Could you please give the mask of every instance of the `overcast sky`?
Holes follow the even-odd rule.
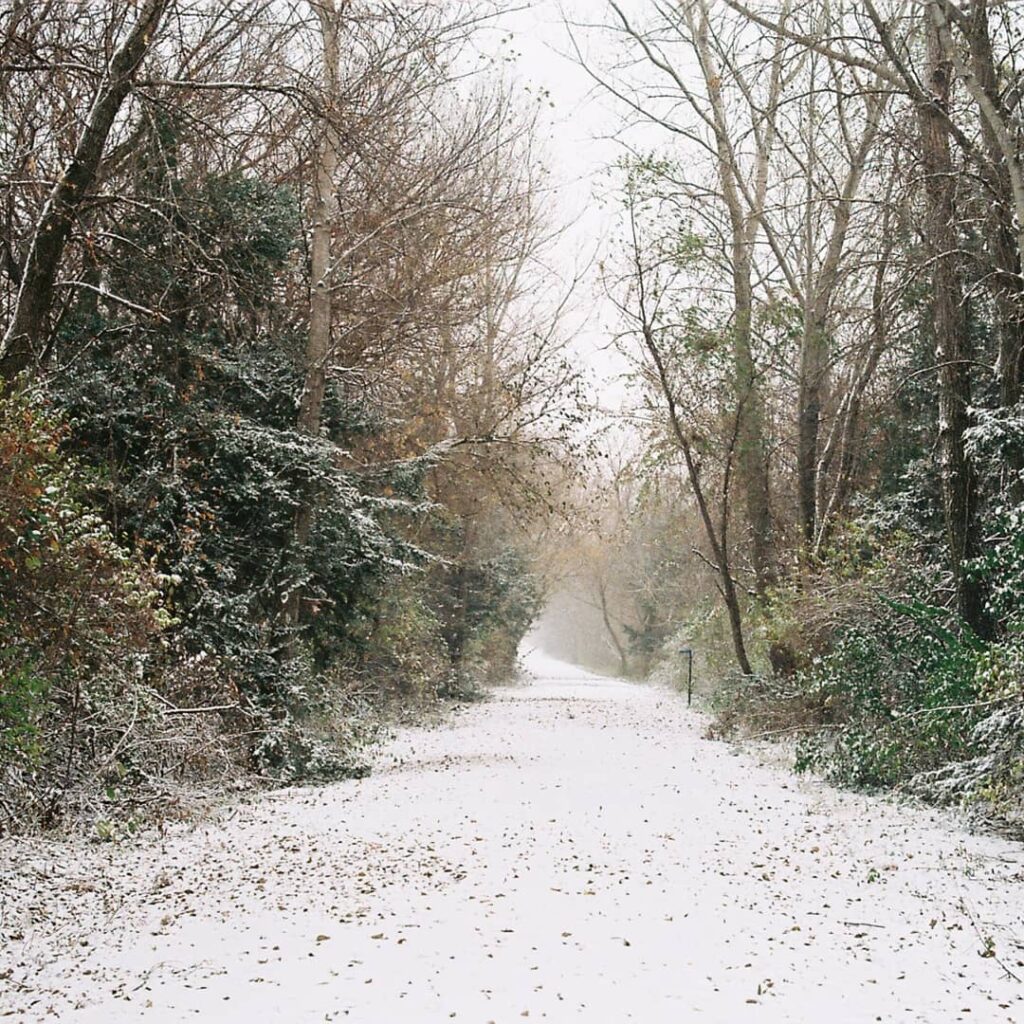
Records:
[[[577,269],[606,255],[615,233],[618,216],[614,202],[602,202],[614,180],[606,172],[625,151],[616,136],[621,127],[621,111],[614,100],[600,89],[573,55],[573,45],[563,15],[576,25],[572,32],[594,66],[608,68],[622,54],[613,34],[584,26],[606,20],[604,0],[534,0],[527,8],[502,18],[502,30],[492,36],[496,51],[515,57],[510,66],[522,90],[530,97],[545,89],[553,105],[544,110],[545,148],[555,188],[553,204],[559,220],[570,224],[555,256],[556,270],[570,281]],[[575,347],[598,381],[603,405],[619,406],[624,390],[621,377],[628,364],[608,348],[615,329],[615,313],[606,300],[602,301],[596,266],[582,287]],[[644,0],[630,0],[626,9],[640,9]],[[651,143],[660,141],[652,132]]]

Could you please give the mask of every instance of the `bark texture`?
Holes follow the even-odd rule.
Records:
[[[926,234],[932,273],[932,308],[938,383],[938,438],[943,505],[950,561],[955,584],[957,610],[964,622],[981,635],[985,633],[984,601],[978,585],[965,571],[965,563],[977,554],[976,521],[977,486],[975,476],[964,446],[964,433],[969,424],[968,411],[971,399],[971,356],[960,267],[959,241],[955,223],[957,176],[951,152],[948,109],[951,86],[952,64],[945,56],[939,29],[927,11],[924,29],[927,42],[927,85],[930,101],[919,104],[919,123],[927,202]]]
[[[336,106],[340,97],[339,68],[339,15],[333,3],[326,0],[315,7],[320,24],[323,54],[324,129],[316,164],[310,256],[310,287],[309,324],[304,364],[304,382],[297,419],[297,429],[313,438],[320,433],[331,339],[332,313],[332,234],[336,203],[335,178],[339,162],[340,145]],[[317,496],[308,486],[300,497],[293,532],[294,546],[300,550],[308,544],[314,522]],[[303,588],[298,585],[287,597],[285,608],[286,623],[293,629],[300,625]]]
[[[756,242],[762,227],[772,153],[776,134],[776,106],[781,89],[781,52],[777,49],[773,60],[767,108],[762,112],[755,136],[756,145],[750,197],[740,180],[739,160],[732,146],[729,117],[723,94],[723,74],[712,44],[708,3],[701,1],[692,30],[707,91],[717,153],[717,174],[728,213],[731,236],[729,240],[733,294],[732,355],[737,427],[736,444],[737,477],[743,497],[755,591],[763,600],[775,579],[765,404],[754,356],[753,291],[753,268]]]
[[[0,378],[7,387],[22,373],[38,365],[46,348],[48,322],[51,313],[58,270],[77,214],[95,181],[112,127],[124,101],[131,91],[134,79],[166,8],[168,0],[144,0],[131,30],[113,53],[93,102],[72,158],[53,188],[45,204],[25,259],[17,298],[9,327],[0,345]]]

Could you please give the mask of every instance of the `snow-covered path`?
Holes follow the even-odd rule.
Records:
[[[323,789],[278,792],[239,808],[227,820],[123,850],[35,843],[0,845],[0,935],[0,1010],[23,1020],[257,1022],[355,1021],[367,1024],[522,1021],[713,1022],[1024,1021],[1024,989],[1001,965],[1024,977],[1024,851],[1010,843],[968,835],[943,816],[831,790],[700,738],[701,721],[669,692],[601,679],[534,656],[536,682],[467,709],[449,727],[405,732],[373,776]],[[31,922],[14,920],[27,878],[38,888]]]

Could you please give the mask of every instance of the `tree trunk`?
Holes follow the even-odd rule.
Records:
[[[35,230],[24,265],[16,302],[8,329],[0,345],[0,386],[9,387],[17,376],[40,362],[46,346],[47,323],[52,309],[56,278],[76,214],[94,183],[110,132],[123,102],[130,92],[136,72],[147,51],[167,4],[167,0],[144,0],[132,29],[113,53],[94,100],[72,158],[50,193]]]
[[[1015,405],[1021,399],[1021,362],[1024,343],[1024,279],[1022,275],[1022,231],[1024,223],[1018,224],[1016,219],[1022,214],[1019,182],[1015,190],[1014,177],[1020,178],[1022,168],[1016,139],[1008,139],[1010,118],[1004,116],[1003,103],[988,24],[989,12],[986,0],[975,0],[968,30],[973,78],[971,83],[977,104],[982,138],[991,168],[987,178],[995,199],[989,208],[987,236],[996,273],[994,284],[994,296],[999,314],[999,355],[1000,403],[1007,407]]]
[[[659,385],[667,405],[670,426],[683,456],[717,572],[719,589],[726,607],[734,650],[738,667],[743,675],[750,676],[753,672],[746,649],[742,621],[742,613],[737,589],[732,574],[725,542],[716,529],[713,521],[689,438],[683,427],[675,397],[661,351],[649,322],[643,322],[643,340],[657,371]]]
[[[822,388],[827,360],[827,340],[824,327],[809,309],[806,314],[800,357],[798,408],[797,479],[800,522],[805,552],[812,551],[817,528],[817,481],[822,403]]]
[[[919,104],[918,112],[928,208],[926,234],[932,272],[933,305],[932,316],[938,372],[938,432],[942,494],[950,562],[955,584],[957,612],[965,623],[979,634],[986,634],[984,603],[979,586],[965,571],[965,563],[977,554],[976,529],[976,479],[964,446],[971,395],[970,351],[958,254],[959,240],[955,222],[957,176],[952,159],[948,120],[945,113],[950,97],[952,65],[944,55],[939,29],[926,9],[924,27],[927,43],[927,84],[932,102]]]
[[[335,178],[339,162],[340,144],[335,107],[340,96],[339,73],[339,17],[333,3],[325,1],[315,6],[321,28],[323,55],[324,126],[316,166],[310,258],[310,298],[308,335],[304,363],[304,384],[297,417],[297,430],[314,438],[320,433],[330,347],[332,316],[331,266],[333,221],[336,207]],[[300,496],[293,529],[294,547],[300,550],[308,544],[314,522],[317,496],[309,487]],[[285,615],[287,624],[294,629],[300,625],[303,590],[301,586],[293,589],[286,602]]]
[[[817,244],[816,217],[815,174],[817,167],[816,137],[817,111],[817,88],[816,61],[812,55],[810,66],[810,80],[806,98],[807,109],[802,114],[803,127],[802,138],[806,153],[806,172],[802,245],[804,250],[803,319],[799,369],[797,423],[797,486],[798,514],[805,558],[812,548],[817,518],[817,477],[823,379],[827,360],[826,316],[821,315],[821,298],[814,267]]]
[[[597,578],[597,585],[603,622],[606,630],[619,657],[621,674],[625,677],[629,671],[629,666],[627,653],[612,623],[608,608],[607,601],[606,587],[603,579]]]
[[[737,409],[737,462],[739,482],[744,499],[755,591],[759,599],[764,599],[775,578],[774,572],[768,460],[765,439],[765,409],[752,352],[752,328],[753,308],[751,259],[753,246],[744,240],[734,247],[734,288],[735,310],[733,333],[733,357],[734,381]]]
[[[323,48],[323,84],[326,113],[316,170],[311,246],[309,330],[305,358],[305,378],[297,422],[300,431],[314,436],[319,432],[325,391],[332,318],[331,266],[332,234],[336,204],[335,183],[340,148],[335,107],[339,98],[339,24],[333,5],[325,3],[316,7],[320,20]]]
[[[730,134],[730,117],[723,94],[723,74],[711,42],[710,12],[707,0],[702,0],[690,16],[694,42],[708,94],[717,156],[717,172],[729,218],[734,311],[732,329],[732,355],[737,424],[736,445],[737,477],[744,502],[755,593],[762,602],[775,579],[765,405],[753,355],[753,263],[756,242],[762,227],[776,127],[777,105],[781,90],[782,63],[780,47],[774,51],[768,101],[759,130],[754,133],[756,145],[751,194],[747,197],[740,179],[740,167]],[[788,3],[784,5],[784,15],[788,13]]]
[[[860,191],[865,169],[876,144],[881,117],[888,103],[888,96],[882,91],[866,101],[866,125],[857,146],[850,151],[850,162],[836,206],[824,259],[817,273],[811,270],[812,255],[816,247],[812,213],[817,201],[810,178],[805,199],[807,218],[805,237],[808,264],[804,292],[804,319],[799,382],[797,467],[798,479],[798,499],[805,554],[814,555],[823,511],[818,475],[821,465],[820,440],[823,398],[828,382],[834,298],[842,278],[841,273],[855,202]],[[816,165],[816,106],[812,89],[807,145],[809,168]]]
[[[886,314],[885,275],[891,249],[887,246],[879,257],[872,292],[872,331],[864,353],[857,360],[817,471],[818,524],[814,544],[814,556],[819,557],[831,538],[839,514],[846,506],[853,485],[856,441],[858,437],[863,397],[887,345],[888,318]],[[838,457],[835,482],[831,495],[826,498],[826,483],[829,471]],[[888,217],[883,220],[883,229],[888,229]]]

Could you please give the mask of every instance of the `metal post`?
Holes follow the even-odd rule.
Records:
[[[693,651],[691,647],[681,648],[680,653],[688,657],[687,699],[687,703],[688,707],[692,706],[692,690],[693,668]]]

